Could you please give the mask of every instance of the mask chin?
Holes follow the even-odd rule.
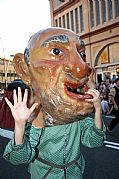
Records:
[[[76,108],[75,110],[73,109],[75,112],[73,112],[72,113],[72,109],[71,107],[69,108],[63,109],[66,107],[62,106],[62,110],[57,107],[54,109],[55,108],[51,109],[46,109],[46,107],[44,108],[45,110],[42,109],[43,114],[44,118],[45,127],[52,126],[61,125],[71,123],[77,121],[82,120],[87,116],[93,111],[93,108],[87,111],[88,112],[84,111],[76,111]]]

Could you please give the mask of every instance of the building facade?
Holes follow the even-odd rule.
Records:
[[[95,68],[95,78],[97,82],[101,82],[101,81],[106,79],[107,78],[112,78],[113,74],[117,75],[116,70],[119,66],[119,0],[49,0],[50,5],[51,17],[51,22],[52,26],[65,28],[70,29],[77,33],[84,40],[86,47],[86,51],[87,61],[91,66]]]
[[[2,58],[0,58],[0,89],[6,89],[6,88],[9,83],[15,79],[19,78],[18,77],[16,74],[15,70],[13,66],[13,61],[11,60],[6,59]]]

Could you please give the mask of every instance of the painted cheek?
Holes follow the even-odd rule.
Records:
[[[56,73],[56,71],[58,68],[62,68],[62,66],[63,62],[61,61],[55,61],[40,59],[42,60],[36,60],[32,62],[33,66],[35,69],[39,69],[41,72],[41,70],[44,71],[44,70],[49,71],[51,77],[55,77]]]

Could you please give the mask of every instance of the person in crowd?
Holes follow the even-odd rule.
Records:
[[[106,95],[106,97],[109,91],[108,86],[107,86],[105,81],[102,81],[98,88],[98,89],[100,93],[101,94]]]
[[[19,87],[17,96],[16,91],[14,89],[14,105],[6,98],[6,101],[12,112],[15,123],[14,137],[7,145],[3,155],[5,159],[16,165],[23,163],[29,164],[29,168],[31,175],[31,179],[45,178],[52,179],[58,178],[71,179],[82,179],[85,166],[85,162],[81,150],[81,144],[82,144],[90,148],[99,147],[103,145],[105,133],[105,128],[102,120],[102,116],[100,94],[95,88],[95,86],[92,80],[93,70],[86,62],[85,49],[85,45],[78,35],[76,35],[73,31],[66,29],[54,27],[42,30],[33,35],[30,39],[24,54],[24,59],[19,56],[17,53],[14,58],[14,65],[17,73],[27,85],[30,85],[31,93],[31,97],[33,97],[34,101],[30,106],[27,105],[28,95],[27,88],[23,96]],[[95,112],[94,119],[89,116],[93,111]],[[39,113],[36,114],[36,110],[39,109]]]
[[[5,98],[6,98],[6,96],[13,105],[13,90],[16,89],[17,91],[18,87],[21,87],[23,94],[26,88],[28,89],[28,86],[24,83],[23,82],[21,79],[16,79],[13,81],[9,84],[8,84],[7,88],[4,93],[3,97],[0,103],[0,128],[13,129],[14,129],[14,120],[13,116],[9,107],[6,103]]]
[[[109,115],[114,113],[114,109],[113,104],[111,98],[112,100],[112,97],[109,92],[108,96],[108,100],[109,110],[107,114]]]
[[[115,80],[116,86],[113,87],[110,91],[111,100],[113,104],[114,110],[115,118],[113,118],[111,122],[107,128],[107,129],[110,134],[115,127],[116,127],[119,122],[119,78],[118,78]]]
[[[102,108],[102,112],[103,114],[107,114],[109,111],[109,106],[107,98],[105,94],[103,96],[102,94],[101,104]]]
[[[111,80],[113,82],[115,82],[116,79],[116,75],[114,73]]]
[[[112,80],[110,84],[110,91],[111,89],[112,88],[115,86],[116,86],[115,80]]]

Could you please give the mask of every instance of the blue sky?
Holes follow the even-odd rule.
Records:
[[[9,58],[11,54],[12,55],[19,52],[23,53],[29,39],[31,35],[40,30],[51,26],[50,17],[50,11],[49,0],[0,0],[0,57],[4,57]]]

